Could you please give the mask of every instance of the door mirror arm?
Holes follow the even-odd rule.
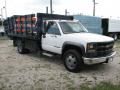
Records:
[[[43,33],[43,38],[46,38],[46,33]]]
[[[43,35],[43,38],[46,38],[46,35]]]

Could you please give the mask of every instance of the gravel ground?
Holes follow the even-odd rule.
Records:
[[[115,49],[117,52],[117,54],[113,62],[107,64],[95,65],[90,66],[86,66],[84,70],[78,73],[72,73],[66,70],[62,62],[59,57],[55,56],[50,58],[49,57],[41,56],[40,55],[36,53],[24,54],[25,55],[18,54],[16,48],[12,46],[12,41],[5,39],[1,38],[3,39],[0,39],[0,90],[80,90],[80,87],[84,85],[93,86],[101,82],[111,82],[117,84],[120,82],[120,47],[119,43],[120,41],[117,41],[115,45]]]

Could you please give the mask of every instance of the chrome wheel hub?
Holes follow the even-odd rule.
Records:
[[[76,67],[77,63],[76,57],[74,55],[70,54],[66,57],[66,61],[65,59],[67,67],[70,69],[74,69]]]

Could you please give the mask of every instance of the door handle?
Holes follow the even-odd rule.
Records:
[[[54,35],[50,37],[54,37],[57,38],[57,36],[56,35]]]

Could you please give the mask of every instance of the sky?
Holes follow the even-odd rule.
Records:
[[[46,12],[46,8],[47,6],[49,7],[50,0],[6,0],[7,16],[18,15],[22,15],[34,13],[41,12],[39,13],[44,13]],[[53,0],[53,10],[55,14],[65,14],[65,9],[67,9],[70,15],[77,14],[89,15],[92,16],[93,12],[93,0]],[[97,0],[95,1],[99,4],[96,4],[96,16],[102,17],[115,18],[120,18],[120,0]],[[0,0],[0,8],[4,7],[5,5],[5,0]],[[1,10],[3,11],[3,15],[5,18],[5,9]],[[50,14],[50,9],[49,12]]]

